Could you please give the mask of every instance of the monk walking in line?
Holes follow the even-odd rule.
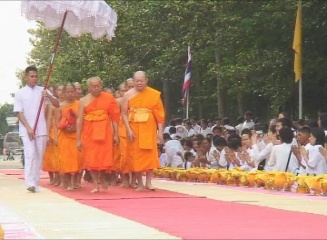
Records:
[[[145,72],[139,71],[134,74],[134,87],[125,93],[122,102],[122,113],[124,122],[127,130],[128,146],[127,158],[130,163],[132,172],[135,172],[138,184],[137,191],[141,191],[145,188],[152,190],[156,189],[151,185],[151,180],[153,169],[160,167],[157,148],[157,142],[158,136],[161,143],[163,143],[163,127],[165,114],[162,102],[160,97],[161,93],[158,91],[147,86],[148,79]],[[143,172],[146,172],[146,181],[144,186],[142,176]]]
[[[112,168],[113,160],[113,144],[119,144],[118,131],[118,126],[120,114],[119,107],[113,95],[102,91],[102,80],[98,77],[91,77],[87,82],[89,93],[84,97],[80,99],[77,123],[77,139],[76,143],[77,149],[81,151],[83,148],[83,155],[85,168],[89,170],[91,174],[94,188],[91,192],[94,193],[99,193],[99,181],[106,190],[107,186],[103,179],[103,174]]]
[[[64,86],[63,93],[65,97],[65,101],[61,105],[61,114],[59,122],[58,127],[61,131],[59,138],[59,143],[58,147],[60,155],[59,154],[60,164],[60,171],[63,175],[66,189],[71,191],[78,185],[76,182],[76,176],[79,172],[81,167],[80,152],[76,148],[76,123],[78,111],[78,105],[79,101],[75,100],[75,88],[73,84],[68,84]]]

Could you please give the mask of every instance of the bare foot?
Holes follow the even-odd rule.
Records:
[[[138,186],[139,185],[135,182],[132,184],[130,184],[130,187],[136,189]]]
[[[150,184],[148,185],[146,185],[145,188],[149,190],[154,191],[157,189]]]
[[[73,187],[69,187],[65,190],[69,191],[73,191],[75,189]]]
[[[99,189],[97,188],[93,188],[95,189],[91,190],[91,193],[99,193]]]
[[[120,186],[120,187],[125,188],[129,188],[130,186],[128,182],[123,182]]]
[[[144,186],[138,186],[136,189],[136,191],[140,192],[144,190]]]

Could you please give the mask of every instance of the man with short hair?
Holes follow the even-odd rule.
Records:
[[[24,147],[25,163],[24,168],[25,178],[25,182],[27,186],[27,190],[31,192],[39,192],[40,171],[43,163],[44,154],[47,138],[47,129],[45,115],[45,106],[48,102],[55,107],[59,107],[59,101],[51,94],[49,90],[44,90],[44,88],[37,85],[38,81],[38,73],[37,68],[33,66],[30,66],[25,69],[25,74],[26,86],[22,88],[15,94],[14,105],[14,112],[16,113],[19,120],[19,133],[22,138]],[[40,102],[43,97],[45,100],[39,114],[39,119],[35,130],[35,123],[37,116]]]
[[[128,159],[131,163],[131,170],[136,173],[136,176],[138,183],[137,191],[141,191],[145,188],[152,190],[156,189],[151,184],[152,170],[160,167],[157,148],[157,139],[159,138],[161,144],[163,144],[163,127],[165,116],[163,105],[160,97],[161,93],[158,91],[147,86],[148,80],[146,73],[142,71],[134,72],[133,81],[134,79],[134,87],[124,94],[122,102],[122,114],[125,125],[127,129],[128,145]],[[146,172],[146,181],[144,186],[141,173]]]
[[[244,114],[244,118],[245,122],[244,120],[241,131],[244,129],[248,129],[252,130],[254,126],[255,123],[254,123],[252,119],[253,119],[253,115],[252,112],[248,111],[247,110]]]
[[[120,114],[119,113],[119,107],[113,95],[102,91],[102,80],[98,77],[90,77],[87,82],[89,92],[86,96],[81,98],[79,104],[79,109],[76,127],[76,143],[77,147],[80,151],[83,149],[85,168],[89,170],[91,174],[94,186],[92,193],[99,193],[99,182],[101,183],[104,189],[106,189],[107,185],[104,181],[103,177],[104,173],[112,167],[113,161],[113,144],[119,144],[118,131],[118,126]]]

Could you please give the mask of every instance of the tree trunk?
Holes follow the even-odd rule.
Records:
[[[199,111],[199,119],[200,119],[204,118],[203,113],[203,108],[202,99],[199,99],[198,103]]]
[[[244,109],[243,98],[242,93],[240,92],[238,92],[237,97],[238,106],[239,116],[243,116],[245,111]]]
[[[216,79],[217,86],[216,84],[217,92],[217,98],[218,116],[223,117],[225,116],[225,108],[223,92],[220,85],[220,79],[219,74],[217,74]],[[220,64],[220,58],[217,47],[216,49],[215,47],[215,59],[217,68],[219,68]]]
[[[169,95],[169,84],[168,79],[163,79],[163,93],[165,113],[165,122],[168,123],[170,119],[170,112]]]

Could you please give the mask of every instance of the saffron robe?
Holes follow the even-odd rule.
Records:
[[[128,104],[129,118],[129,123],[134,133],[135,137],[133,142],[128,141],[127,159],[130,161],[130,170],[133,172],[140,172],[154,169],[160,167],[160,164],[157,147],[157,124],[159,123],[163,124],[165,116],[163,104],[160,97],[161,93],[158,91],[147,86],[144,90],[130,99]]]
[[[60,159],[60,173],[75,173],[80,171],[81,167],[81,160],[80,153],[76,147],[76,131],[72,132],[73,131],[65,131],[65,129],[62,129],[58,137],[59,161]],[[61,118],[69,117],[71,114],[71,112],[77,116],[78,111],[78,107],[79,101],[75,101],[65,106],[61,110]]]
[[[42,168],[43,171],[52,172],[59,172],[59,162],[58,151],[58,147],[55,143],[55,140],[57,136],[55,136],[56,132],[56,127],[54,113],[55,109],[52,109],[51,116],[50,115],[51,121],[51,123],[49,133],[49,142],[46,147],[44,155],[43,170]],[[49,106],[46,107],[54,108],[53,107],[49,105]]]
[[[113,138],[112,121],[118,124],[120,116],[120,108],[113,95],[105,92],[100,92],[102,93],[84,108],[84,117],[82,135],[83,148],[84,160],[85,168],[89,170],[108,170],[112,168],[113,162]]]

